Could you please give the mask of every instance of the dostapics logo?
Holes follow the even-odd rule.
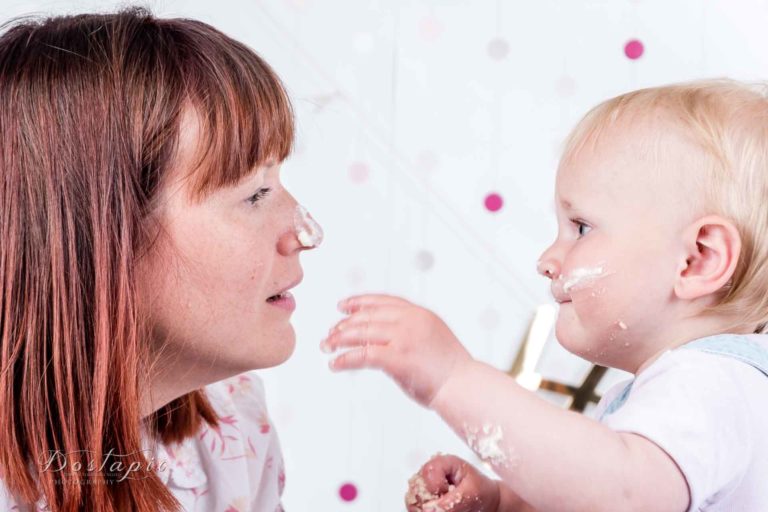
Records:
[[[111,483],[118,483],[128,479],[138,480],[150,477],[145,472],[163,472],[167,470],[167,460],[156,461],[154,457],[148,457],[146,467],[142,467],[142,463],[136,460],[135,454],[150,451],[144,450],[127,454],[114,453],[112,448],[107,453],[103,454],[103,459],[100,464],[91,455],[91,450],[81,450],[65,453],[59,450],[49,450],[49,456],[40,462],[42,472],[52,472],[70,476],[75,475],[82,477],[95,472],[106,477],[103,479]],[[134,459],[126,467],[126,458]],[[110,462],[110,457],[115,459]]]

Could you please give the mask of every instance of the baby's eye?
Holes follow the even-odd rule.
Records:
[[[248,198],[249,204],[256,206],[259,200],[260,200],[267,196],[272,188],[264,187],[257,190],[253,195]]]
[[[570,221],[576,225],[578,231],[579,237],[581,237],[587,234],[592,228],[588,225],[585,223],[581,221],[576,219],[573,219]]]

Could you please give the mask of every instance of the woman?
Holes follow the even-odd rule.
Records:
[[[292,109],[281,83],[269,66],[248,48],[202,22],[185,19],[157,19],[140,7],[115,13],[14,20],[3,26],[0,44],[0,302],[0,493],[2,510],[33,503],[50,511],[280,510],[283,475],[279,444],[266,415],[261,384],[252,370],[281,364],[295,347],[290,315],[295,305],[289,290],[301,281],[300,251],[320,244],[321,230],[280,184],[279,165],[290,154],[293,138]]]

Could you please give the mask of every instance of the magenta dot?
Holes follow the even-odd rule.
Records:
[[[490,193],[492,194],[487,195],[484,202],[486,209],[492,212],[497,212],[502,208],[503,204],[503,199],[499,194],[495,193]]]
[[[626,43],[624,49],[625,55],[630,59],[634,60],[638,59],[642,56],[644,51],[644,47],[641,41],[637,40],[631,40]]]
[[[355,500],[357,496],[358,492],[356,486],[351,483],[344,483],[339,489],[339,495],[343,501],[351,502]]]

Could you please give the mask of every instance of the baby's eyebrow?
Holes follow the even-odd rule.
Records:
[[[570,210],[574,209],[572,204],[569,200],[561,198],[559,201],[562,208],[566,210]]]

